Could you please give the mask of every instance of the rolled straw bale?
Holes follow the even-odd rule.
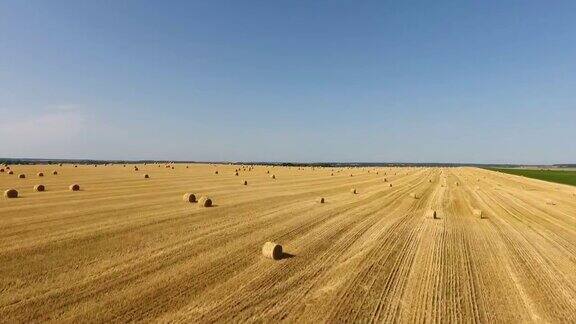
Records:
[[[283,252],[282,246],[273,242],[267,242],[263,245],[262,250],[262,254],[267,258],[275,260],[278,260],[282,258]]]
[[[18,196],[18,191],[15,189],[9,189],[4,192],[4,197],[9,198],[17,198]]]
[[[196,198],[195,194],[191,193],[186,193],[183,195],[183,199],[185,202],[194,203],[197,201]]]
[[[426,213],[426,217],[429,218],[431,218],[436,219],[437,217],[437,212],[434,210],[428,210]]]
[[[207,197],[201,197],[198,202],[200,206],[205,207],[211,207],[212,205],[213,204],[211,199]]]
[[[483,218],[483,214],[482,210],[478,209],[473,209],[473,215],[479,217],[479,218]]]

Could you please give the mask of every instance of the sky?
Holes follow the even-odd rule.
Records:
[[[396,162],[520,163],[532,164],[576,163],[576,1],[352,1],[125,1],[1,0],[0,5],[0,157],[193,160],[197,161]]]

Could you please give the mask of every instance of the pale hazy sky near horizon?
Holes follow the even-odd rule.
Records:
[[[0,9],[0,157],[262,161],[312,161],[530,163],[576,163],[576,1],[111,1],[32,1],[3,0]]]

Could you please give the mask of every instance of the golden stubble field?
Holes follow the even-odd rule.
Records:
[[[174,169],[156,165],[134,165],[88,166],[11,166],[14,174],[0,173],[0,189],[17,188],[21,197],[14,199],[0,198],[0,322],[123,322],[127,321],[196,322],[272,321],[309,322],[375,321],[383,322],[576,322],[576,190],[572,187],[471,168],[290,168],[257,166],[234,173],[239,166],[221,165],[174,164]],[[281,260],[266,259],[260,250],[267,240],[282,244],[285,254]],[[211,198],[214,206],[207,208],[182,200],[186,192]],[[45,184],[46,192],[33,192],[34,185]],[[67,188],[75,182],[82,188],[74,193]],[[474,213],[481,209],[483,218]]]

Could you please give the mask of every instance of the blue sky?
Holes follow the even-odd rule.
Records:
[[[0,7],[0,157],[135,159],[298,161],[390,161],[415,162],[542,163],[576,162],[576,1],[112,1],[33,1],[3,0]]]

